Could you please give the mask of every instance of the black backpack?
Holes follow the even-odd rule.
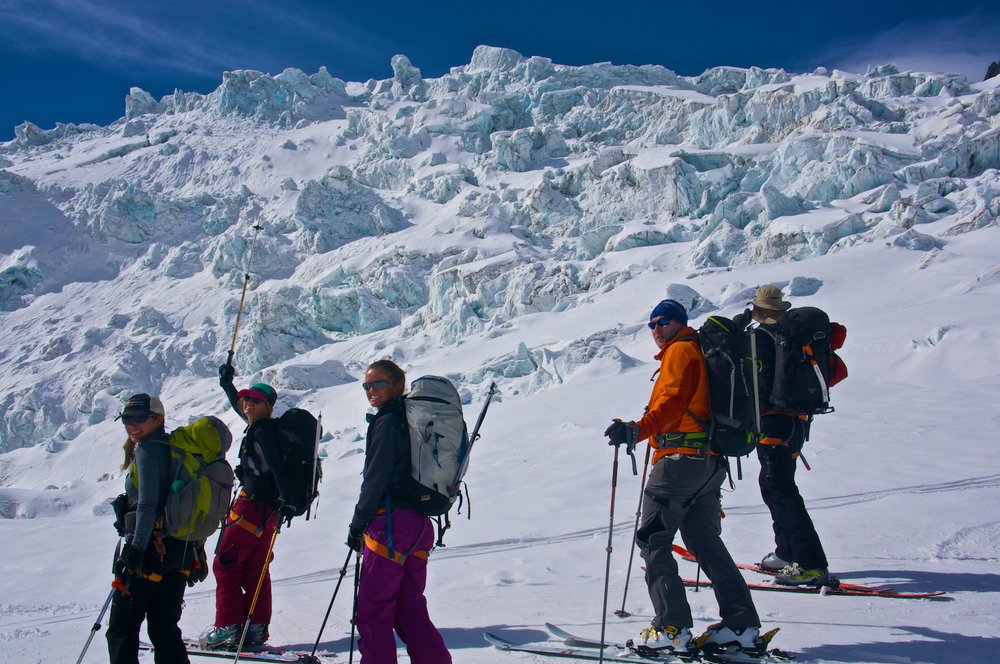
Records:
[[[775,367],[770,402],[776,409],[804,415],[811,415],[832,412],[829,393],[831,357],[833,353],[831,342],[831,324],[828,315],[817,307],[800,307],[787,310],[775,327]]]
[[[318,485],[322,477],[321,463],[318,454],[318,444],[322,434],[322,423],[308,411],[300,408],[291,408],[274,420],[287,441],[284,452],[284,466],[290,486],[291,496],[286,496],[286,501],[298,509],[292,516],[300,516],[308,512],[314,499],[318,496]]]
[[[748,330],[748,322],[740,325],[728,318],[720,316],[710,316],[698,330],[699,341],[705,359],[711,405],[710,422],[700,422],[709,433],[710,449],[721,456],[734,457],[746,456],[753,451],[758,440],[753,362],[751,355],[751,334]]]

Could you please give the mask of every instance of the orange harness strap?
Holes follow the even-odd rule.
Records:
[[[413,551],[405,553],[397,551],[394,552],[394,556],[390,557],[388,547],[376,540],[366,533],[364,535],[364,541],[367,548],[376,554],[399,564],[403,564],[408,556],[412,555],[427,561],[429,556],[429,551]]]
[[[263,534],[265,528],[252,524],[242,516],[231,510],[229,517],[231,522],[230,525],[236,525],[252,534],[258,538]]]

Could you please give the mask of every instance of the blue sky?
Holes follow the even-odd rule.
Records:
[[[477,44],[502,46],[570,65],[609,61],[618,64],[660,64],[682,75],[695,75],[715,65],[781,67],[790,72],[812,71],[817,65],[863,73],[869,65],[894,62],[903,69],[965,73],[974,82],[982,79],[989,62],[1000,59],[1000,20],[995,1],[847,0],[838,3],[716,2],[509,0],[495,4],[450,0],[358,0],[349,4],[335,0],[170,0],[0,0],[0,140],[10,140],[14,126],[28,119],[46,130],[59,122],[109,124],[124,114],[124,98],[131,86],[139,86],[159,98],[177,89],[207,93],[218,87],[223,70],[255,69],[274,74],[290,66],[312,73],[324,64],[333,75],[351,82],[391,76],[390,57],[405,53],[425,77],[435,77],[468,62]]]

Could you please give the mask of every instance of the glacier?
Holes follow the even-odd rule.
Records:
[[[569,311],[597,293],[620,287],[648,268],[608,258],[658,250],[691,272],[795,261],[880,243],[932,254],[955,236],[997,225],[1000,214],[1000,88],[994,80],[971,84],[961,75],[902,72],[890,64],[859,74],[822,69],[802,74],[775,69],[719,67],[689,78],[660,66],[564,65],[504,48],[479,46],[469,62],[438,78],[425,78],[405,55],[392,58],[392,78],[354,83],[290,68],[275,76],[252,71],[228,71],[212,94],[175,92],[158,100],[136,87],[125,97],[125,116],[108,126],[61,124],[48,131],[26,122],[0,150],[0,314],[8,331],[0,345],[6,369],[0,377],[0,451],[71,440],[112,410],[125,389],[159,389],[175,375],[208,379],[230,345],[254,225],[261,225],[235,356],[240,373],[254,374],[329,348],[364,337],[388,349],[399,336],[458,347],[474,335],[497,335],[531,314]],[[462,377],[473,384],[533,368],[554,381],[597,357],[581,339],[579,347],[510,349]],[[678,293],[698,316],[746,297],[746,293],[699,293]],[[65,296],[77,302],[74,315],[55,313]],[[816,292],[805,274],[792,288]]]

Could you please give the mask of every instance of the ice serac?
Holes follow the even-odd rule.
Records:
[[[206,94],[177,91],[158,100],[137,87],[128,91],[124,117],[110,126],[59,124],[49,130],[24,122],[0,149],[0,208],[12,225],[0,234],[0,318],[18,333],[1,337],[0,450],[70,440],[105,417],[128,388],[158,389],[169,379],[212,380],[214,367],[198,358],[226,356],[252,247],[254,255],[235,359],[242,374],[265,372],[280,380],[284,364],[356,343],[392,354],[402,342],[449,347],[502,334],[524,316],[549,312],[571,313],[593,294],[614,288],[647,271],[664,255],[693,274],[755,263],[800,261],[878,243],[931,256],[955,236],[1000,224],[1000,87],[955,75],[900,71],[890,64],[859,74],[821,68],[800,74],[779,69],[718,67],[688,78],[661,66],[602,63],[573,66],[495,46],[478,46],[468,62],[430,79],[403,54],[392,57],[383,80],[344,83],[322,68],[312,74],[291,67],[275,75],[249,70],[224,72],[218,89]],[[494,372],[519,381],[526,392],[557,384],[593,363],[629,364],[611,334],[544,348],[504,349],[466,378],[474,385]],[[736,284],[720,294],[673,286],[664,292],[689,304],[694,315],[745,305],[753,284]],[[80,303],[70,316],[58,307],[63,293]],[[816,292],[818,283],[791,281],[795,293]],[[352,371],[363,359],[352,356],[339,359]],[[100,360],[87,364],[69,361],[89,353]]]

